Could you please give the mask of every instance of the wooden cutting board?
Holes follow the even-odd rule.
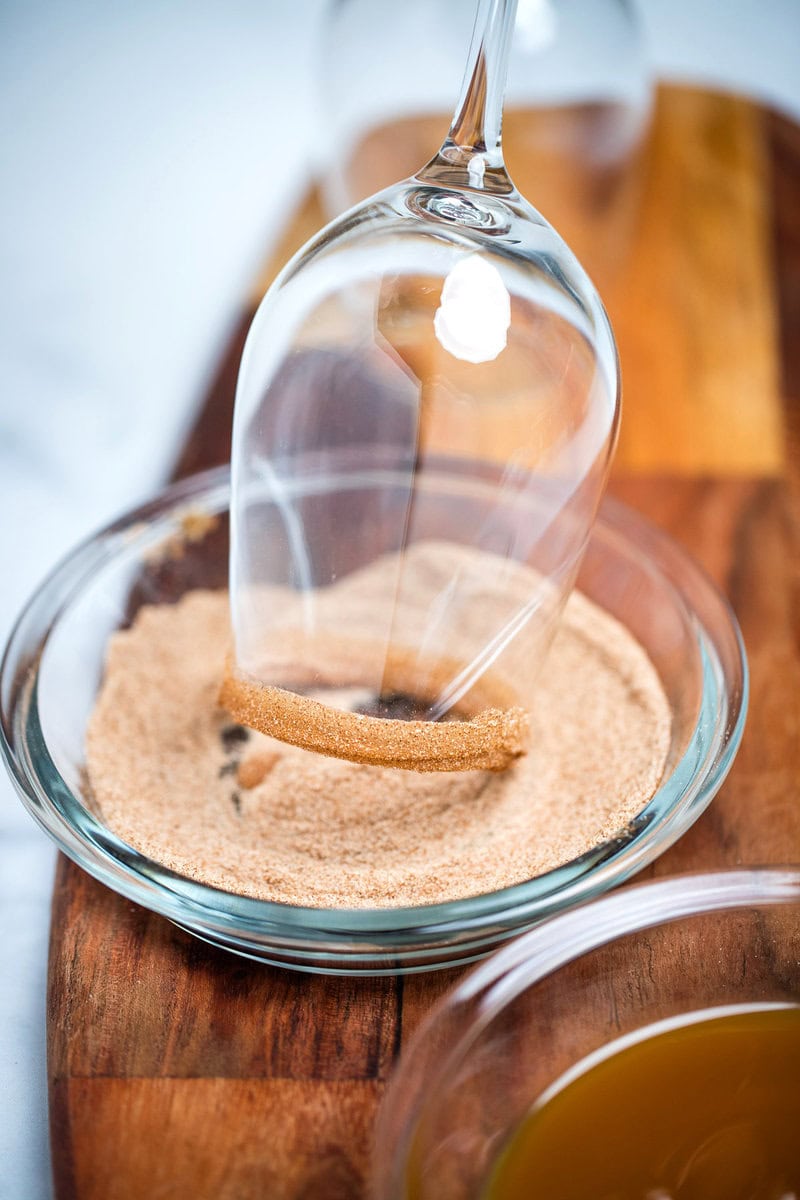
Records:
[[[657,875],[698,868],[800,860],[800,281],[800,127],[739,98],[669,87],[659,94],[629,241],[604,289],[621,348],[626,408],[613,490],[669,531],[698,558],[733,601],[745,634],[752,673],[751,715],[738,760],[718,798],[687,835],[644,874]],[[421,1017],[458,976],[451,971],[399,979],[342,979],[306,976],[259,966],[216,951],[108,890],[61,857],[54,890],[48,1000],[48,1055],[54,1176],[57,1200],[356,1200],[365,1195],[374,1114],[394,1059]],[[244,316],[175,471],[183,474],[227,459],[233,386],[249,311]],[[523,150],[536,117],[517,113],[508,124],[508,162],[520,189],[536,202],[538,192]],[[318,197],[310,193],[265,272],[262,284],[322,221]],[[597,221],[600,192],[584,219]]]

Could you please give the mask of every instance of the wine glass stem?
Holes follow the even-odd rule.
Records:
[[[467,154],[481,154],[487,167],[502,167],[501,132],[503,101],[506,86],[509,54],[518,0],[479,0],[472,40],[460,96],[446,143]]]

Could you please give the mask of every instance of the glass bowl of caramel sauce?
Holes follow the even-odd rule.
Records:
[[[800,1195],[800,865],[679,876],[628,888],[544,923],[482,964],[442,1001],[407,1047],[386,1096],[379,1121],[375,1194],[382,1200],[589,1200],[785,1200]]]

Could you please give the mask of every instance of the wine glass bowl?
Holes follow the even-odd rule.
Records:
[[[475,225],[439,218],[440,208],[466,205],[460,193],[416,181],[375,198],[364,213],[326,231],[268,295],[255,320],[240,374],[234,444],[234,540],[231,575],[237,662],[248,674],[265,679],[278,669],[288,638],[298,635],[308,604],[316,604],[313,638],[318,687],[337,682],[325,666],[325,617],[318,593],[339,579],[347,541],[367,537],[372,511],[356,514],[345,529],[316,512],[314,529],[298,519],[297,495],[308,491],[310,478],[326,470],[332,451],[349,450],[360,471],[389,471],[385,501],[396,514],[396,532],[382,547],[383,555],[444,534],[415,520],[415,490],[424,487],[426,472],[457,463],[475,478],[495,466],[495,499],[479,528],[461,530],[459,539],[495,566],[500,595],[507,562],[526,564],[538,577],[526,602],[538,615],[525,646],[546,645],[577,568],[606,474],[617,426],[617,382],[613,343],[601,309],[578,265],[543,222],[535,222],[515,205],[469,201]],[[367,665],[362,683],[379,693],[390,648],[436,641],[441,656],[457,659],[467,671],[484,650],[484,643],[527,618],[511,594],[495,630],[476,632],[471,643],[458,624],[471,603],[470,566],[465,561],[429,595],[430,623],[415,632],[402,630],[397,579],[387,579],[384,594],[371,597],[373,636],[386,642]],[[484,215],[516,242],[511,254],[502,237],[492,243],[477,220]],[[298,597],[294,607],[273,605],[274,588],[283,587]],[[520,702],[529,704],[533,678],[522,684]],[[407,685],[428,694],[422,678]]]

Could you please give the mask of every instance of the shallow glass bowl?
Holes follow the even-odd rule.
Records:
[[[106,643],[112,631],[128,625],[142,604],[174,601],[190,589],[227,587],[229,479],[222,468],[181,482],[86,541],[58,566],[31,599],[11,636],[0,674],[0,746],[23,804],[62,850],[101,882],[215,945],[258,960],[308,971],[385,974],[429,969],[478,959],[509,937],[630,877],[671,845],[708,805],[729,769],[740,740],[746,708],[747,670],[740,634],[731,609],[701,570],[671,541],[626,507],[607,500],[594,530],[577,584],[583,592],[627,626],[648,652],[660,676],[672,710],[671,744],[662,783],[644,810],[612,839],[553,871],[504,890],[437,905],[401,908],[334,910],[303,908],[234,895],[177,875],[122,842],[93,812],[84,774],[84,733],[102,677]],[[455,540],[481,508],[480,484],[449,474],[431,478],[429,501],[441,531],[443,509],[452,512]],[[328,487],[307,497],[308,506],[323,503],[344,522],[354,507],[366,510],[358,490],[377,486],[374,477],[349,470],[331,473]],[[350,570],[360,566],[357,537]],[[373,527],[368,555],[376,554]]]

